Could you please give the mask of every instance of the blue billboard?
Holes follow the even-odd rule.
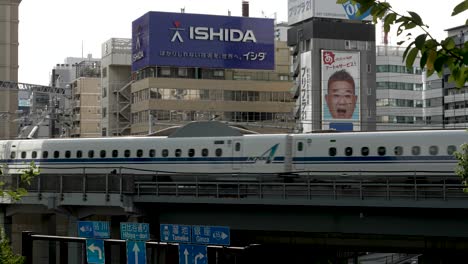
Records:
[[[132,72],[150,66],[198,67],[205,68],[220,68],[253,69],[273,70],[275,53],[274,44],[274,19],[193,14],[181,13],[150,12],[135,20],[132,24]]]

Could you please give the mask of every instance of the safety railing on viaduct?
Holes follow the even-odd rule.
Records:
[[[105,199],[109,200],[112,195],[119,195],[122,201],[124,196],[131,196],[135,201],[149,202],[153,199],[177,198],[190,200],[195,203],[199,199],[218,201],[222,200],[234,203],[243,202],[268,201],[272,203],[323,201],[330,203],[357,202],[370,201],[386,203],[411,202],[418,201],[420,206],[428,206],[439,203],[442,207],[467,207],[468,194],[463,191],[464,187],[459,179],[452,172],[422,171],[392,172],[351,171],[343,172],[308,171],[291,175],[259,174],[222,174],[178,173],[155,171],[146,171],[129,168],[98,168],[103,173],[96,173],[96,168],[78,168],[82,172],[77,173],[76,168],[61,168],[57,174],[41,174],[33,180],[30,186],[24,186],[28,191],[30,197],[36,197],[40,200],[45,193],[54,193],[59,200],[64,200],[67,194],[76,194],[81,196],[85,201],[90,194],[104,194]],[[4,175],[7,186],[21,186],[19,177]],[[74,173],[67,173],[67,170],[74,170]],[[421,204],[428,201],[428,205]]]

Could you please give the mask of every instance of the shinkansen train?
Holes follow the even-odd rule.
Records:
[[[453,172],[457,162],[453,154],[463,143],[468,142],[468,133],[464,130],[432,130],[428,131],[318,133],[306,134],[259,134],[236,136],[204,137],[125,137],[7,140],[0,141],[0,164],[6,164],[7,173],[19,173],[33,160],[43,174],[81,173],[85,170],[87,174],[98,173],[111,169],[126,168],[128,173],[151,174],[158,173],[175,173],[264,174],[304,174],[311,171],[343,172],[368,171],[440,171]]]

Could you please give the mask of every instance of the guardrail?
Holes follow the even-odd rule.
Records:
[[[37,194],[40,200],[42,193],[56,193],[62,201],[66,193],[83,193],[83,200],[87,200],[87,194],[92,193],[105,194],[107,202],[111,194],[119,194],[122,201],[124,195],[136,196],[177,197],[247,199],[276,199],[289,200],[294,199],[305,200],[320,199],[343,200],[381,200],[385,201],[398,200],[412,200],[416,201],[427,200],[435,201],[468,200],[468,195],[462,191],[464,187],[459,179],[452,172],[436,171],[390,171],[385,172],[369,171],[342,171],[338,172],[324,171],[307,171],[289,175],[240,173],[236,174],[226,173],[177,173],[173,172],[144,170],[127,167],[113,168],[105,167],[69,167],[56,169],[59,174],[42,174],[33,180],[30,186],[21,186],[18,176],[4,176],[5,187],[23,187],[33,194]],[[73,170],[75,173],[66,173]]]

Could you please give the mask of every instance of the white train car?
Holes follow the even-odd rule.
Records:
[[[107,172],[124,169],[126,173],[143,174],[172,173],[280,173],[288,170],[285,160],[287,135],[247,135],[236,137],[187,137],[179,138],[157,137],[132,137],[77,139],[45,139],[0,141],[0,163],[8,164],[8,173],[19,173],[33,160],[43,174],[72,174],[85,172],[89,174]]]
[[[457,162],[452,153],[458,150],[461,144],[468,142],[468,133],[463,130],[431,130],[421,131],[358,132],[354,133],[334,133],[300,134],[290,135],[293,139],[293,151],[292,166],[294,171],[332,171],[336,172],[343,171],[368,171],[387,172],[394,171],[398,172],[425,171],[440,171],[453,172]]]
[[[78,173],[99,174],[121,171],[126,174],[185,173],[228,174],[245,174],[310,175],[310,172],[333,172],[345,174],[351,172],[410,172],[417,171],[440,172],[453,172],[457,162],[453,155],[460,145],[468,141],[468,133],[463,130],[435,130],[433,131],[367,132],[294,134],[226,136],[216,137],[124,137],[104,138],[12,140],[0,141],[0,164],[7,164],[7,173],[20,173],[32,160],[40,167],[43,174],[74,174]]]

